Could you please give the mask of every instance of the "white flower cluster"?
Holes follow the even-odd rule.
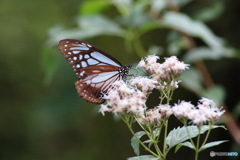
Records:
[[[102,104],[101,107],[100,111],[104,116],[104,112],[111,112],[120,114],[131,113],[136,115],[143,114],[145,111],[146,105],[145,107],[146,96],[139,90],[138,89],[131,86],[123,81],[117,81],[113,84],[113,88],[109,91],[109,93],[104,96],[104,100],[105,98],[107,100],[107,104]]]
[[[130,80],[130,84],[133,86],[134,86],[140,90],[141,91],[146,95],[151,93],[151,92],[154,88],[159,89],[160,85],[159,87],[160,84],[155,80],[147,78],[149,77],[144,77],[140,76],[138,77],[134,77],[134,78]]]
[[[167,104],[163,105],[160,105],[152,109],[148,109],[144,115],[139,115],[137,118],[140,123],[146,125],[151,125],[158,126],[161,122],[163,120],[166,118],[168,119],[172,114],[171,106]]]
[[[192,121],[193,124],[200,125],[205,123],[209,121],[214,122],[219,119],[221,115],[225,112],[222,108],[217,108],[214,102],[213,101],[206,98],[202,98],[201,100],[200,98],[198,105],[196,106],[193,105],[189,102],[182,101],[181,103],[177,104],[175,104],[172,108],[173,113],[176,117],[181,118],[186,118]]]
[[[153,55],[149,55],[149,56],[141,60],[139,64],[138,63],[138,67],[143,67],[147,72],[151,74],[152,78],[158,81],[159,82],[170,82],[179,77],[183,70],[188,69],[188,67],[189,65],[179,61],[177,57],[176,56],[172,56],[168,58],[165,58],[165,62],[161,63],[159,63],[156,61],[160,58],[157,56]]]
[[[144,68],[147,72],[151,74],[151,78],[142,76],[136,77],[125,83],[124,81],[117,81],[112,85],[112,89],[102,97],[107,100],[107,103],[101,105],[100,112],[104,115],[105,112],[110,112],[120,114],[130,114],[134,115],[141,124],[148,125],[158,126],[164,120],[169,118],[173,114],[179,118],[186,118],[192,121],[193,124],[200,125],[210,121],[214,122],[225,112],[218,108],[217,108],[214,102],[206,98],[202,98],[199,102],[197,106],[195,106],[188,102],[182,101],[182,102],[171,107],[169,104],[161,104],[151,109],[147,109],[146,104],[147,97],[151,93],[153,89],[157,89],[161,91],[165,90],[167,88],[174,89],[178,88],[179,79],[177,80],[183,70],[187,69],[188,65],[181,62],[174,56],[165,59],[165,62],[161,63],[161,64],[156,61],[160,58],[154,55],[151,55],[140,61],[139,66]]]
[[[148,109],[145,114],[139,115],[137,118],[138,122],[142,123],[140,124],[149,125],[159,125],[161,121],[162,117],[161,113],[160,112],[159,108],[156,107],[152,109]]]

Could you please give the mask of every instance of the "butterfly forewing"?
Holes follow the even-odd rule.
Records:
[[[100,104],[104,102],[104,99],[101,98],[103,93],[107,93],[112,84],[113,83],[118,80],[124,79],[127,75],[130,68],[130,66],[122,66],[120,62],[113,57],[97,48],[85,42],[77,40],[70,39],[66,39],[59,42],[59,48],[61,52],[65,57],[69,63],[70,63],[76,74],[79,79],[75,84],[78,92],[81,97],[87,101],[93,103]]]
[[[61,52],[62,53],[73,68],[76,74],[80,79],[81,77],[82,76],[78,74],[82,72],[83,72],[83,68],[94,66],[96,66],[105,65],[110,66],[108,65],[120,67],[123,66],[113,57],[104,52],[97,48],[85,42],[77,40],[69,39],[64,39],[66,40],[61,40],[59,43],[59,48]]]

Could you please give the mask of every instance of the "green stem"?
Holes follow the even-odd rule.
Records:
[[[164,131],[164,138],[163,151],[164,157],[166,157],[166,152],[167,154],[166,149],[166,145],[167,147],[166,142],[167,133],[168,125],[168,121],[167,119],[165,124]]]
[[[200,149],[199,150],[200,136],[201,126],[198,126],[198,132],[197,143],[195,149],[195,160],[198,160],[198,156]]]
[[[187,127],[187,120],[184,120],[183,123],[186,128],[187,132],[189,137],[191,137],[189,131]],[[196,147],[192,139],[193,138],[189,138],[189,139],[191,143],[194,147],[195,149]]]
[[[135,118],[138,123],[141,127],[146,133],[146,134],[148,137],[152,142],[158,154],[158,155],[162,157],[163,155],[163,154],[159,148],[158,144],[157,146],[158,141],[158,137],[155,139],[153,139],[154,135],[153,137],[154,134],[153,131],[149,126],[147,131],[145,128],[146,127],[143,127],[141,123],[136,119],[138,118]]]
[[[208,138],[210,134],[211,128],[212,130],[212,125],[214,124],[210,123],[209,124],[209,129],[203,142],[200,148],[198,149],[201,150],[201,148],[205,145]]]
[[[158,143],[158,137],[156,137],[154,136],[154,132],[155,131],[151,130],[151,135],[148,135],[148,136],[151,140],[152,141],[156,151],[157,151],[158,155],[161,155],[159,156],[163,157],[163,154],[160,149],[157,143]]]
[[[198,153],[200,153],[196,151],[195,154],[195,160],[198,160]]]
[[[137,137],[132,129],[131,125],[132,126],[131,124],[133,123],[129,124],[131,123],[127,123],[129,122],[128,119],[125,119],[122,117],[123,120],[127,125],[129,129],[132,134],[138,141],[143,147],[145,150],[149,152],[156,157],[159,157],[159,155],[158,155],[149,149],[141,140]]]

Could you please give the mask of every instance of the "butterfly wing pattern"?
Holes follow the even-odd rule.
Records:
[[[114,82],[122,79],[126,79],[128,72],[131,68],[131,65],[127,65],[123,66],[120,62],[113,57],[97,48],[85,42],[77,40],[71,39],[64,39],[59,42],[59,46],[60,52],[64,55],[66,59],[71,65],[76,75],[79,79],[75,84],[78,94],[84,99],[88,102],[98,104],[104,103],[105,99],[102,99],[103,93],[107,93],[111,87]]]

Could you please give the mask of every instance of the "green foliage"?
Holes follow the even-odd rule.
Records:
[[[131,157],[127,159],[129,160],[162,160],[151,155],[144,155],[143,156]]]
[[[105,10],[105,9],[109,7],[110,4],[109,1],[103,0],[99,1],[93,0],[89,0],[91,1],[84,1],[84,3],[80,6],[79,15],[82,15],[80,16],[84,15],[95,14],[100,13]]]
[[[139,156],[140,155],[139,144],[139,140],[137,139],[139,139],[147,133],[144,131],[140,131],[136,133],[135,134],[134,138],[133,136],[131,140],[131,145],[134,150],[134,153]]]
[[[206,143],[206,144],[202,146],[202,150],[201,151],[211,147],[216,146],[222,143],[227,142],[229,141],[227,140],[223,140],[221,141],[217,141]]]
[[[181,79],[183,80],[182,83],[183,86],[188,89],[195,93],[200,94],[204,88],[203,85],[202,78],[200,74],[196,69],[191,67],[191,68],[187,70],[181,75]]]
[[[195,137],[199,135],[199,130],[197,126],[186,126],[188,127],[183,127],[175,129],[170,132],[169,133],[166,139],[166,142],[169,148],[170,149],[175,146],[182,143],[183,142],[187,140]],[[205,125],[201,127],[200,134],[202,134],[209,130],[210,129],[208,125]],[[222,126],[212,126],[212,129],[217,128]],[[185,146],[190,143],[186,143]],[[191,144],[190,146],[192,146]]]

